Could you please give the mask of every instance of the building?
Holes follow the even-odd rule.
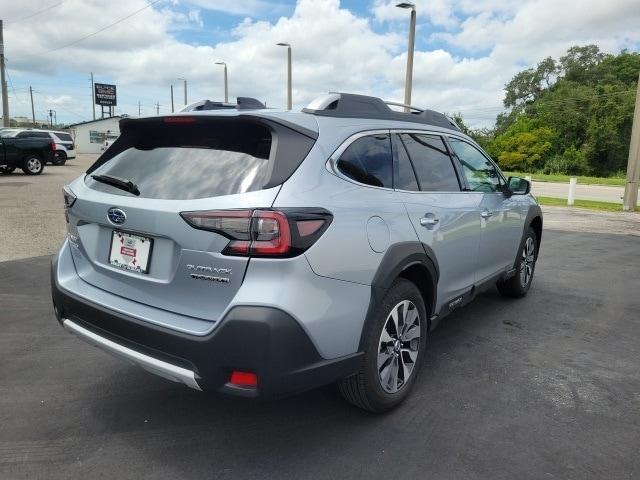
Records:
[[[72,133],[76,147],[76,153],[101,153],[105,141],[108,137],[112,139],[120,135],[119,124],[122,116],[114,116],[112,117],[104,118],[70,125],[69,128]]]

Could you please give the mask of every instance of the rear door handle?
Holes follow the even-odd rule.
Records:
[[[440,222],[438,218],[430,217],[421,217],[420,222],[421,226],[426,226],[424,227],[433,226],[435,225]]]
[[[493,216],[493,212],[487,210],[483,210],[481,214],[481,217],[487,219]]]

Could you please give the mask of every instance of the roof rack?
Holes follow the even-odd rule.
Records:
[[[240,110],[247,110],[266,109],[266,105],[255,98],[249,97],[237,97],[237,103],[218,102],[207,100],[203,100],[189,105],[180,110],[182,112],[194,111],[213,110],[235,109]]]
[[[357,118],[391,120],[425,124],[460,131],[458,125],[442,113],[409,105],[393,102],[386,102],[376,97],[345,93],[337,93],[333,92],[315,99],[301,111],[314,115],[345,118]],[[392,110],[388,105],[406,108],[411,112],[400,112]]]

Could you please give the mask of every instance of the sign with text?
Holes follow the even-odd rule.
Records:
[[[95,83],[94,86],[95,105],[110,106],[117,106],[116,86],[114,85]]]

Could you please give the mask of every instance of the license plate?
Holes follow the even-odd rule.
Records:
[[[109,259],[109,263],[114,266],[127,270],[146,274],[148,272],[149,264],[153,242],[152,238],[126,232],[113,230]]]

